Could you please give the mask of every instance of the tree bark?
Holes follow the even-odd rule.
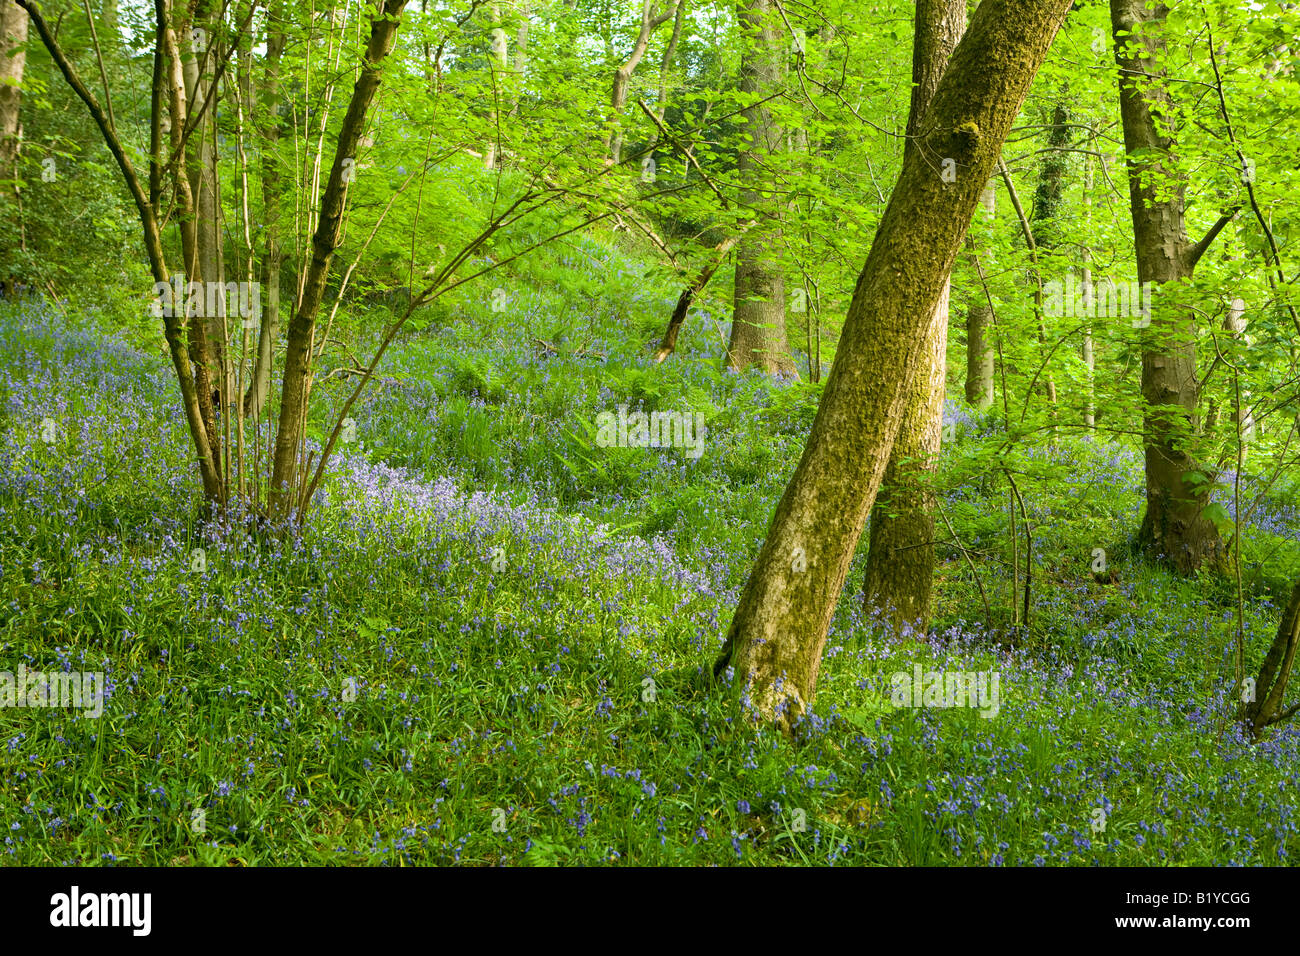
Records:
[[[155,282],[166,283],[170,281],[159,224],[152,205],[111,122],[62,50],[34,0],[16,0],[30,15],[31,21],[65,80],[87,107],[117,164],[135,203],[141,220],[144,243]],[[165,338],[182,396],[182,405],[195,449],[205,498],[210,503],[220,501],[223,492],[220,476],[208,440],[208,432],[203,419],[197,385],[185,346],[184,315],[163,315]],[[168,0],[155,0],[155,34],[159,62],[172,65],[169,75],[175,107],[178,95],[183,103],[184,91],[179,75],[179,53],[174,32],[170,28],[170,5]],[[155,98],[151,121],[151,142],[159,142],[162,110],[160,99]],[[173,145],[181,134],[173,127]],[[185,190],[178,188],[183,203]]]
[[[991,338],[994,314],[982,290],[970,305],[966,316],[967,356],[965,387],[965,400],[980,412],[985,412],[992,407],[994,399],[995,352]],[[993,220],[996,213],[996,191],[991,183],[980,200],[988,219]]]
[[[920,366],[924,336],[972,216],[1023,99],[1072,3],[1068,0],[983,0],[937,89],[917,147],[905,163],[852,296],[837,354],[803,456],[777,507],[769,532],[746,584],[715,673],[731,665],[755,715],[788,730],[813,700],[827,630],[857,542],[879,487],[903,413],[904,399]],[[953,160],[959,173],[954,182],[945,182],[940,170],[945,157]]]
[[[622,134],[615,128],[626,104],[631,76],[643,58],[654,30],[675,16],[680,0],[676,0],[665,12],[660,12],[650,0],[646,0],[643,6],[638,34],[628,58],[616,68],[612,85],[608,121],[609,125],[604,136],[608,162],[615,165],[621,161]]]
[[[966,401],[983,413],[993,406],[994,394],[995,352],[989,340],[992,327],[993,313],[986,301],[977,301],[970,306],[966,318],[967,344],[967,371],[965,389]]]
[[[696,296],[705,288],[712,277],[725,260],[726,256],[752,226],[753,221],[717,245],[711,257],[694,279],[683,291],[678,299],[655,358],[656,363],[661,363],[674,352],[679,331]]]
[[[393,47],[405,0],[384,0],[381,14],[373,20],[364,59],[340,130],[329,177],[321,196],[318,224],[312,239],[312,256],[303,284],[303,290],[288,330],[285,366],[274,453],[269,508],[271,519],[285,519],[295,506],[298,474],[298,447],[307,412],[305,397],[311,371],[312,331],[324,292],[330,264],[339,241],[345,193],[343,178],[344,160],[355,156],[367,112],[381,81],[380,66]]]
[[[781,205],[772,193],[770,182],[764,191],[762,180],[771,177],[767,159],[782,151],[785,136],[765,102],[744,109],[744,130],[750,142],[740,150],[736,171],[741,185],[738,201],[761,219],[737,246],[733,302],[733,319],[728,351],[728,366],[739,371],[756,366],[769,374],[797,376],[797,369],[788,347],[785,326],[785,293],[784,274],[779,253]],[[779,87],[781,63],[784,53],[775,35],[772,0],[741,0],[737,15],[743,36],[739,88],[745,96],[768,96]]]
[[[269,391],[275,344],[279,332],[280,276],[283,259],[280,232],[280,214],[281,172],[277,148],[281,133],[280,64],[285,42],[283,6],[273,2],[267,8],[267,34],[264,79],[261,100],[261,160],[264,242],[261,276],[264,298],[254,370],[245,397],[245,415],[255,419],[260,415]]]
[[[1241,714],[1244,724],[1254,740],[1259,741],[1266,727],[1290,718],[1300,709],[1300,703],[1284,709],[1285,695],[1297,648],[1300,643],[1300,582],[1296,582],[1273,641],[1262,663],[1254,684],[1254,700],[1244,700]]]
[[[194,201],[195,236],[197,244],[197,268],[188,276],[189,280],[224,284],[223,232],[218,167],[216,116],[221,92],[212,90],[216,62],[220,60],[221,16],[219,6],[205,0],[194,5],[194,15],[187,38],[191,55],[184,60],[184,75],[191,118],[198,114],[187,145],[187,169]],[[210,362],[208,373],[219,396],[217,403],[224,414],[228,412],[234,373],[226,359],[227,316],[219,314],[205,316],[206,352]]]
[[[0,0],[0,180],[13,180],[17,178],[17,168],[21,139],[21,124],[20,120],[21,92],[25,66],[25,45],[28,37],[28,13],[12,0]]]
[[[915,377],[904,399],[903,416],[870,520],[869,549],[864,580],[865,609],[882,611],[895,634],[910,626],[922,635],[929,628],[935,559],[934,540],[934,495],[929,483],[936,468],[942,437],[942,414],[945,390],[950,281],[945,277],[940,297],[925,336]],[[913,86],[904,152],[914,151],[933,94],[965,27],[966,0],[917,0],[913,60]]]
[[[1168,8],[1163,2],[1148,7],[1145,0],[1111,0],[1110,5],[1119,78],[1120,104],[1126,146],[1139,283],[1153,283],[1155,306],[1142,352],[1142,390],[1145,400],[1144,433],[1147,506],[1137,541],[1147,556],[1188,574],[1206,565],[1219,566],[1225,551],[1216,527],[1204,514],[1211,482],[1189,483],[1185,477],[1203,471],[1189,449],[1197,430],[1197,410],[1200,396],[1194,312],[1174,305],[1159,308],[1159,287],[1192,276],[1197,261],[1221,225],[1194,246],[1187,238],[1184,220],[1185,178],[1165,165],[1176,146],[1168,127],[1171,113],[1165,68],[1165,43],[1162,31]]]

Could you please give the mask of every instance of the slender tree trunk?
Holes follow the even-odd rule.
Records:
[[[1234,394],[1233,406],[1234,412],[1234,421],[1238,428],[1238,435],[1233,437],[1241,441],[1243,460],[1249,446],[1254,439],[1255,424],[1250,411],[1250,390],[1242,387],[1239,402]],[[1224,320],[1224,329],[1239,343],[1244,342],[1247,325],[1244,300],[1238,297],[1233,299]]]
[[[1222,220],[1198,245],[1188,242],[1184,220],[1185,177],[1166,164],[1175,147],[1169,131],[1170,100],[1166,84],[1163,24],[1169,8],[1163,3],[1147,6],[1146,0],[1110,0],[1120,84],[1120,102],[1128,164],[1139,282],[1155,285],[1154,310],[1142,350],[1142,390],[1146,403],[1144,430],[1147,507],[1137,539],[1145,554],[1184,573],[1223,562],[1224,548],[1215,525],[1203,515],[1211,482],[1190,483],[1186,478],[1202,471],[1190,449],[1196,434],[1199,391],[1195,321],[1192,310],[1174,304],[1161,308],[1159,287],[1191,276],[1198,260],[1223,224]]]
[[[676,14],[672,32],[661,61],[655,113],[662,124],[664,120],[666,109],[669,73],[671,69],[682,33],[684,22],[687,12],[688,0],[679,0],[676,6]]]
[[[906,160],[852,297],[837,353],[803,456],[777,507],[772,524],[742,595],[715,673],[731,666],[754,712],[786,729],[812,704],[827,630],[857,542],[876,496],[902,417],[905,398],[921,364],[925,334],[974,211],[1025,95],[1071,5],[1071,0],[982,0],[935,93],[917,151]],[[955,182],[945,182],[932,157],[952,158],[960,172]]]
[[[916,374],[904,398],[903,417],[872,513],[864,585],[865,607],[885,612],[895,633],[910,625],[923,634],[929,627],[935,559],[934,540],[934,495],[929,484],[935,469],[941,445],[949,308],[949,282],[946,278],[921,349]],[[915,149],[932,96],[965,27],[966,0],[917,0],[913,60],[913,84],[905,152]]]
[[[495,101],[500,99],[503,94],[501,85],[503,75],[508,63],[508,45],[505,32],[498,25],[501,19],[500,4],[490,4],[488,12],[493,26],[489,50],[489,69],[492,75],[492,89],[490,93],[495,99],[489,110],[489,119],[490,127],[484,151],[484,165],[486,170],[494,170],[497,165],[498,130],[500,114]]]
[[[311,373],[312,341],[315,320],[324,292],[330,266],[340,235],[345,194],[343,178],[343,160],[355,156],[367,113],[381,82],[380,66],[394,44],[406,0],[384,0],[381,16],[373,20],[365,57],[340,129],[329,178],[321,196],[318,224],[312,239],[312,256],[303,284],[303,290],[288,331],[282,392],[274,451],[270,509],[272,519],[285,519],[295,506],[298,483],[298,444],[307,413],[305,398]]]
[[[1286,606],[1277,631],[1254,682],[1254,696],[1242,702],[1241,715],[1246,728],[1257,742],[1268,726],[1287,720],[1300,710],[1300,703],[1285,707],[1285,696],[1297,649],[1300,644],[1300,582],[1296,583]]]
[[[693,280],[683,291],[679,297],[655,357],[656,363],[661,363],[674,352],[679,331],[695,298],[707,285],[714,274],[723,263],[727,255],[754,223],[751,222],[742,227],[739,231],[718,244],[710,258]]]
[[[220,57],[221,21],[219,8],[206,0],[197,4],[189,33],[190,55],[184,63],[188,106],[193,116],[203,111],[187,146],[187,168],[193,195],[198,266],[189,280],[223,284],[224,278],[223,234],[216,135],[219,90],[213,90],[215,66]],[[217,314],[205,315],[206,349],[210,362],[208,372],[217,395],[217,403],[223,414],[228,413],[232,384],[226,356],[227,318],[222,307]]]
[[[991,340],[994,316],[992,308],[981,291],[970,305],[966,316],[967,356],[965,386],[965,397],[967,402],[981,412],[985,412],[992,407],[994,399],[995,349]],[[996,212],[996,189],[990,184],[981,198],[985,214],[990,221],[994,220]]]
[[[616,127],[627,101],[627,94],[632,74],[643,58],[654,30],[673,17],[676,12],[679,0],[662,13],[650,0],[644,1],[638,34],[628,58],[616,68],[612,85],[607,129],[604,136],[604,142],[607,153],[607,162],[617,164],[621,161],[622,134]]]
[[[275,344],[279,332],[280,308],[280,276],[283,259],[280,230],[282,180],[278,149],[282,126],[280,88],[280,64],[285,42],[283,6],[273,2],[268,8],[265,71],[261,100],[261,166],[264,244],[261,275],[264,298],[254,370],[245,397],[245,415],[255,419],[260,416],[269,391]]]
[[[1085,368],[1085,395],[1083,420],[1087,428],[1094,428],[1096,416],[1095,383],[1095,350],[1091,323],[1089,319],[1082,332],[1081,358]],[[1081,250],[1081,283],[1085,316],[1090,316],[1092,312],[1093,294],[1093,276],[1091,266],[1091,248],[1085,244]],[[1091,194],[1094,187],[1093,157],[1088,154],[1085,158],[1084,195],[1085,223],[1090,231],[1092,221]]]
[[[516,33],[516,42],[514,62],[513,93],[513,100],[510,112],[512,116],[517,115],[523,95],[524,83],[528,65],[528,48],[530,25],[531,4],[526,0],[520,6],[519,12],[520,18]]]
[[[744,126],[750,141],[738,156],[737,172],[741,185],[739,203],[757,214],[761,222],[747,233],[736,249],[733,319],[727,359],[731,368],[741,370],[756,366],[771,374],[797,376],[797,369],[788,347],[785,326],[785,294],[784,273],[779,252],[781,205],[771,194],[769,159],[783,150],[784,135],[765,102],[744,109]],[[737,14],[743,35],[739,89],[746,95],[766,95],[778,88],[784,49],[776,38],[772,0],[742,0]]]
[[[16,0],[30,15],[31,21],[66,81],[86,106],[98,126],[132,196],[141,220],[144,244],[155,282],[166,284],[170,281],[159,224],[152,205],[112,124],[63,51],[33,0]],[[186,352],[183,314],[163,314],[165,338],[181,392],[183,408],[194,445],[205,498],[210,503],[220,502],[223,494],[221,480],[209,443],[198,392],[189,357]],[[180,56],[174,31],[170,27],[170,0],[155,0],[155,40],[159,67],[166,66],[167,85],[170,89],[173,115],[184,115],[184,86],[180,71]],[[161,98],[155,97],[151,120],[151,143],[159,143],[162,114]],[[186,179],[182,176],[177,178],[182,221],[188,216]],[[177,148],[180,133],[173,126],[172,135],[173,151]]]

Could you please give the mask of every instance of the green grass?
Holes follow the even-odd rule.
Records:
[[[295,542],[247,541],[200,526],[183,425],[160,357],[133,347],[109,346],[102,321],[0,310],[4,414],[0,424],[0,668],[104,670],[114,688],[100,719],[61,709],[0,708],[0,860],[16,864],[670,864],[1279,864],[1296,855],[1297,734],[1289,728],[1253,748],[1220,720],[1235,624],[1231,588],[1219,581],[1179,581],[1125,553],[1140,502],[1134,461],[1065,439],[1062,456],[1023,482],[1036,524],[1033,628],[1019,649],[1005,650],[984,632],[982,604],[964,560],[945,549],[937,583],[936,637],[921,645],[887,641],[860,609],[863,542],[828,640],[814,718],[794,742],[748,724],[736,696],[705,680],[775,502],[796,461],[819,391],[723,373],[704,358],[717,348],[711,331],[687,326],[681,354],[656,369],[638,332],[665,317],[674,290],[624,278],[614,301],[564,296],[523,273],[509,287],[537,329],[597,317],[599,358],[537,355],[519,313],[489,311],[400,342],[356,416],[363,451],[341,456],[311,527]],[[949,513],[997,607],[1010,601],[1005,487],[964,473],[982,439],[964,436],[940,470]],[[709,429],[705,456],[592,446],[581,424],[619,402],[704,411]],[[888,677],[913,668],[999,672],[1000,711],[895,708]],[[1293,526],[1251,531],[1245,632],[1256,663],[1277,622],[1265,589],[1297,560]],[[1107,547],[1121,583],[1101,587],[1087,571],[1093,547]],[[588,246],[605,273],[637,267],[614,247]],[[38,439],[43,416],[78,424],[52,446]],[[189,570],[193,548],[205,549],[205,570]],[[335,379],[320,386],[327,402],[340,399]],[[476,309],[470,292],[446,312]]]

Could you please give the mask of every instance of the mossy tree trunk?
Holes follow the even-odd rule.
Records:
[[[884,474],[903,415],[905,399],[921,364],[925,335],[974,212],[1022,101],[1071,5],[1071,0],[983,0],[939,85],[915,148],[907,158],[852,296],[835,361],[800,462],[777,507],[770,530],[743,591],[715,674],[730,666],[755,715],[788,730],[813,700],[827,630],[853,554]],[[959,171],[954,182],[945,182],[945,158]]]
[[[934,496],[930,484],[941,447],[949,307],[949,282],[946,277],[922,347],[915,377],[904,399],[903,417],[871,516],[864,590],[865,608],[881,610],[897,632],[909,624],[921,634],[929,627],[935,559],[934,538]],[[915,151],[926,111],[966,24],[966,0],[918,0],[916,5],[912,94],[904,152]]]

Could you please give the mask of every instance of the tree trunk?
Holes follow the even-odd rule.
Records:
[[[260,415],[269,391],[275,344],[279,332],[280,275],[283,258],[280,233],[280,211],[281,173],[277,148],[281,133],[280,63],[285,43],[283,7],[274,2],[268,8],[264,82],[261,100],[261,168],[262,178],[264,246],[261,272],[264,297],[254,370],[245,397],[245,415],[255,419]]]
[[[990,341],[993,313],[986,301],[978,301],[970,306],[966,320],[967,342],[967,368],[965,395],[967,402],[981,412],[987,411],[993,405],[994,393],[995,353]]]
[[[919,148],[906,160],[851,300],[835,360],[802,458],[777,507],[770,529],[743,592],[715,673],[731,665],[755,714],[788,729],[812,702],[827,630],[857,542],[878,490],[903,413],[904,400],[921,364],[925,334],[974,211],[1023,99],[1071,5],[1071,0],[983,0],[939,85],[927,116]],[[932,158],[951,158],[960,171],[954,182],[945,182]]]
[[[965,400],[980,412],[985,412],[992,407],[994,399],[995,352],[991,338],[994,313],[981,289],[968,309],[966,320],[967,346],[967,358],[965,388]],[[988,219],[994,220],[996,212],[996,191],[991,183],[983,195],[981,201]]]
[[[516,32],[516,44],[514,61],[513,100],[510,114],[515,117],[518,113],[524,90],[524,82],[528,65],[528,47],[530,27],[531,4],[526,0],[521,5],[519,11],[519,22]]]
[[[1083,421],[1087,428],[1095,428],[1096,413],[1095,382],[1095,351],[1091,321],[1086,319],[1081,344],[1081,358],[1085,368],[1085,395]],[[1085,316],[1091,315],[1093,298],[1093,276],[1091,268],[1091,248],[1085,244],[1081,249],[1081,283]],[[1093,157],[1088,154],[1085,158],[1084,193],[1085,222],[1090,233],[1092,223],[1091,196],[1094,186]]]
[[[187,169],[194,198],[195,233],[197,242],[197,269],[188,276],[189,280],[224,284],[223,236],[218,165],[216,118],[220,92],[212,90],[216,64],[221,56],[218,47],[222,25],[219,8],[209,2],[197,3],[188,38],[191,55],[185,61],[184,73],[191,116],[203,111],[187,144]],[[226,356],[227,319],[222,308],[217,315],[206,315],[207,354],[210,362],[208,373],[219,398],[217,403],[223,414],[228,412],[233,380]]]
[[[140,217],[145,248],[155,282],[167,284],[170,280],[157,216],[113,125],[64,53],[33,0],[16,0],[27,11],[38,33],[66,81],[86,106],[96,123],[128,186]],[[220,501],[224,491],[209,443],[196,382],[185,346],[184,315],[163,315],[165,338],[181,392],[183,408],[194,445],[205,497],[209,503]],[[170,27],[170,5],[168,0],[155,0],[155,27],[156,63],[167,66],[167,85],[170,91],[173,115],[184,115],[184,85],[181,77],[180,56],[174,31]],[[182,222],[189,217],[187,180],[182,175],[178,178],[177,191]],[[151,143],[159,141],[162,114],[161,99],[155,97],[151,120]],[[173,151],[179,143],[180,132],[174,124],[172,131]]]
[[[903,401],[903,417],[871,516],[864,590],[865,607],[885,613],[894,632],[901,633],[907,624],[923,634],[929,627],[935,559],[934,542],[934,495],[928,483],[933,476],[941,446],[949,306],[949,280],[945,277],[940,297],[922,345],[915,377]],[[965,27],[966,0],[918,0],[916,6],[912,94],[904,151],[914,150],[930,101]]]
[[[366,114],[381,82],[380,66],[394,44],[406,0],[384,0],[381,16],[373,20],[366,52],[338,137],[329,178],[321,195],[319,219],[312,241],[312,256],[303,284],[303,291],[288,330],[285,366],[274,453],[269,509],[272,519],[285,519],[295,507],[298,478],[298,447],[306,417],[306,393],[311,372],[312,335],[332,259],[339,241],[345,192],[343,178],[344,160],[356,155],[357,144],[364,127]]]
[[[1160,309],[1158,293],[1142,352],[1142,390],[1145,400],[1144,433],[1147,506],[1137,543],[1147,555],[1184,573],[1222,562],[1225,551],[1216,526],[1204,514],[1211,482],[1189,483],[1185,478],[1202,471],[1189,448],[1196,434],[1199,390],[1194,312],[1174,304]],[[1168,129],[1169,95],[1166,86],[1163,22],[1169,9],[1162,2],[1148,8],[1145,0],[1110,0],[1116,59],[1119,69],[1120,103],[1127,155],[1139,283],[1152,283],[1158,292],[1162,285],[1191,277],[1198,260],[1223,224],[1221,220],[1199,244],[1190,244],[1184,222],[1185,177],[1165,165],[1175,146]]]
[[[765,196],[760,179],[769,176],[767,158],[782,151],[784,134],[764,102],[744,109],[744,127],[750,143],[740,150],[736,169],[740,184],[739,203],[759,216],[759,224],[737,245],[732,328],[728,348],[728,367],[742,371],[756,365],[769,374],[797,376],[797,369],[788,347],[785,328],[785,297],[784,274],[778,249],[780,242],[780,204],[769,192]],[[785,52],[775,37],[772,0],[742,0],[737,15],[743,35],[739,88],[744,95],[767,96],[780,85],[780,65]]]
[[[1261,739],[1265,728],[1290,718],[1300,709],[1300,704],[1284,707],[1286,691],[1300,637],[1300,582],[1296,583],[1284,612],[1274,639],[1262,663],[1252,689],[1254,693],[1242,693],[1241,716],[1254,741]]]
[[[626,104],[628,88],[632,74],[643,58],[654,30],[675,15],[679,0],[664,12],[659,12],[650,0],[646,0],[643,6],[638,34],[628,58],[616,68],[612,85],[607,129],[604,136],[604,144],[607,151],[607,162],[616,165],[621,161],[622,133],[615,128]]]
[[[489,122],[488,138],[484,151],[484,168],[491,171],[496,168],[498,159],[497,155],[499,122],[499,112],[495,103],[501,94],[499,74],[503,74],[508,65],[508,47],[504,30],[499,27],[501,19],[500,5],[494,3],[487,9],[492,25],[488,68],[493,76],[491,93],[494,101],[488,112]]]
[[[669,72],[673,63],[681,36],[687,11],[687,0],[679,0],[676,6],[676,14],[672,32],[661,61],[660,72],[655,112],[660,122],[664,121],[666,111],[668,82]]]
[[[716,247],[710,259],[702,268],[690,285],[685,288],[679,297],[655,357],[656,363],[661,363],[674,352],[680,328],[696,296],[705,288],[712,277],[725,260],[727,254],[753,225],[750,221],[735,234],[727,238]]]
[[[28,35],[28,13],[12,0],[0,0],[0,180],[16,180],[21,138],[20,105],[25,63],[25,45]]]

